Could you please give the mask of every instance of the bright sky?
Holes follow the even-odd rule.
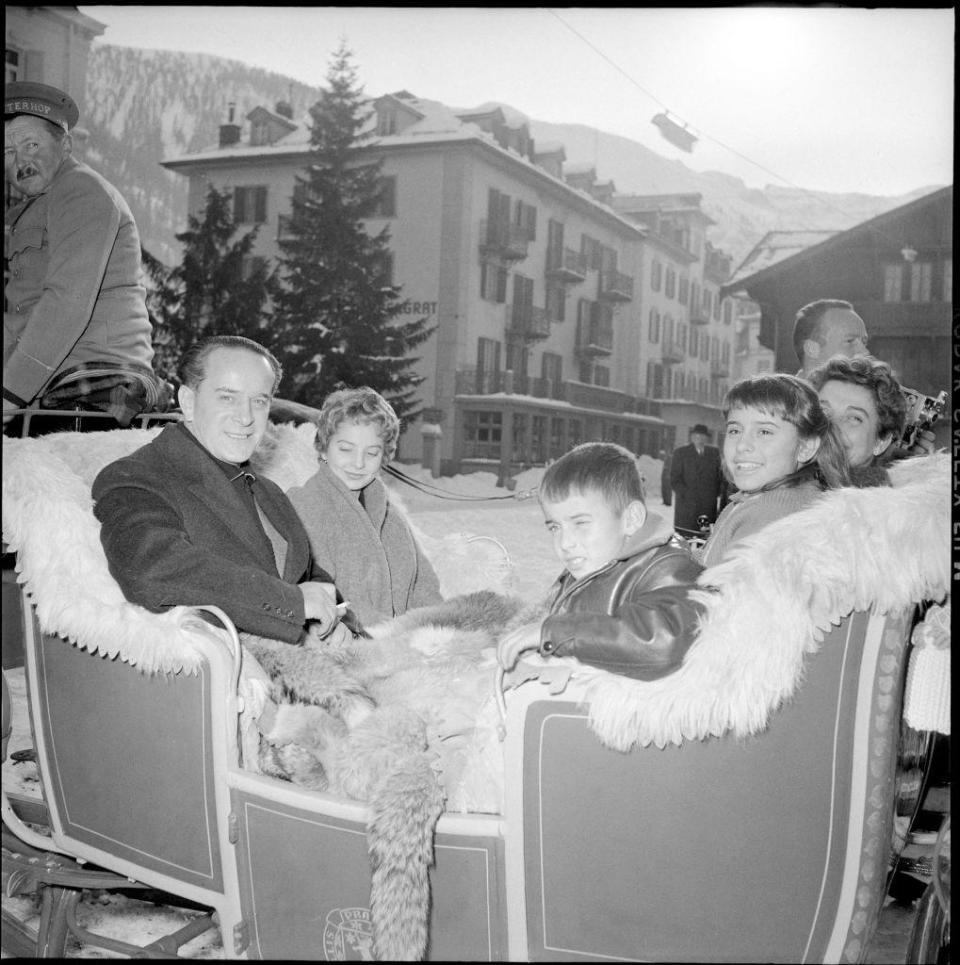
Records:
[[[751,186],[789,183],[810,189],[895,196],[920,187],[953,183],[954,10],[812,7],[665,8],[661,9],[296,7],[92,6],[78,8],[108,26],[101,42],[146,48],[206,52],[270,70],[314,86],[322,86],[333,52],[343,38],[353,52],[360,82],[370,97],[401,89],[463,109],[492,100],[507,103],[535,120],[584,124],[633,139],[696,170],[720,170],[740,177]],[[664,141],[649,119],[664,108],[701,138],[690,155]]]

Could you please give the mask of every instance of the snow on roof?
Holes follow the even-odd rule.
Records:
[[[839,233],[839,230],[778,230],[768,232],[746,257],[725,286],[727,289],[742,279],[769,268],[778,263],[828,239]]]
[[[556,141],[537,141],[535,145],[535,155],[539,156],[553,154],[561,153],[565,154],[565,147],[562,142]]]

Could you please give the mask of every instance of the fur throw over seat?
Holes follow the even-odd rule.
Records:
[[[804,657],[817,651],[826,631],[857,609],[885,614],[926,601],[943,601],[950,589],[950,455],[942,453],[896,462],[890,471],[892,487],[829,490],[814,506],[773,523],[741,544],[728,560],[701,573],[699,598],[707,609],[698,637],[677,672],[658,681],[635,681],[600,672],[581,674],[592,729],[603,743],[622,752],[636,746],[676,744],[731,732],[739,737],[763,731],[772,712],[793,694],[802,679]]]

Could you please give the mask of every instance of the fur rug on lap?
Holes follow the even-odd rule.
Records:
[[[377,958],[385,960],[417,960],[425,955],[430,908],[428,870],[433,860],[433,831],[437,820],[463,776],[482,704],[492,701],[496,641],[507,631],[538,616],[518,599],[480,591],[413,611],[371,630],[375,638],[336,646],[316,642],[302,648],[243,634],[243,643],[275,682],[278,705],[275,723],[265,732],[260,766],[264,773],[310,787],[368,802],[371,811],[366,835],[372,865],[371,912]],[[499,811],[502,786],[502,780],[478,810]]]

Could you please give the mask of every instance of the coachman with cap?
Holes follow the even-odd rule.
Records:
[[[5,177],[20,201],[7,211],[9,277],[5,291],[3,359],[3,405],[5,426],[17,409],[33,404],[63,408],[74,402],[108,411],[120,426],[128,424],[136,413],[160,405],[163,385],[152,373],[152,334],[141,277],[140,238],[127,202],[112,184],[73,156],[72,130],[80,117],[77,105],[66,92],[42,83],[16,82],[5,85]]]

